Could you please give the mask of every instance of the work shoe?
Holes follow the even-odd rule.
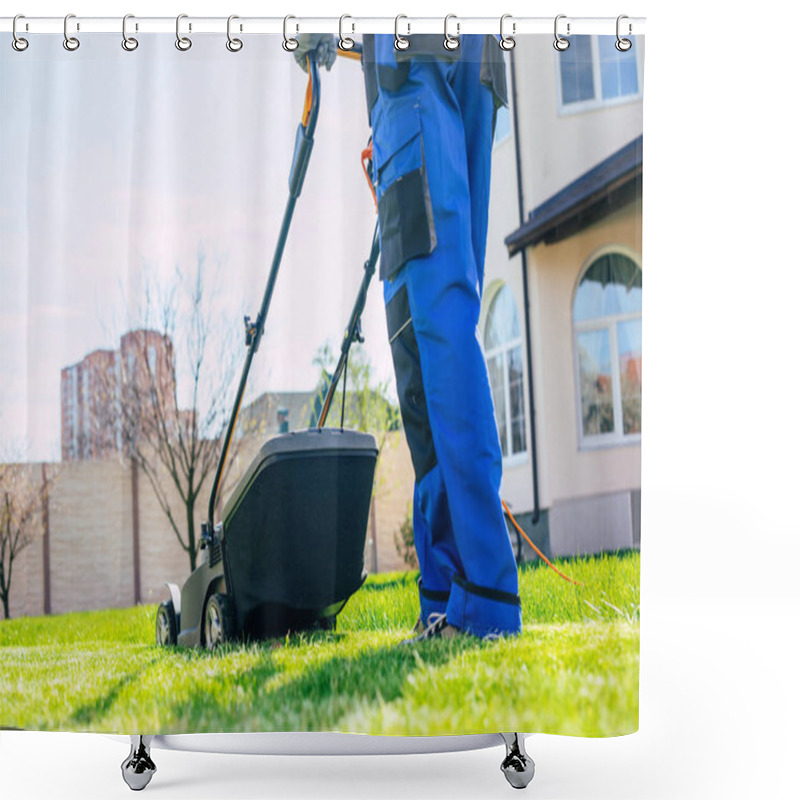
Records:
[[[438,613],[434,612],[431,614],[429,614],[427,626],[423,621],[422,616],[418,617],[416,621],[412,630],[414,637],[418,636],[423,633],[426,627],[432,623],[432,617],[436,619],[443,614]]]
[[[462,631],[448,623],[445,613],[431,613],[428,618],[428,623],[426,627],[423,627],[421,617],[417,622],[414,629],[415,636],[411,638],[401,641],[400,645],[407,645],[431,639],[452,639],[462,635]]]

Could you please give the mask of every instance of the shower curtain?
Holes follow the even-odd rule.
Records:
[[[609,737],[637,730],[642,360],[642,117],[644,38],[621,50],[614,35],[571,36],[568,49],[553,48],[553,36],[518,35],[513,50],[501,50],[495,37],[464,37],[458,57],[423,48],[388,63],[393,43],[367,37],[319,68],[319,84],[309,98],[309,72],[276,35],[243,36],[240,48],[221,35],[196,36],[182,50],[170,34],[139,35],[136,48],[120,47],[120,35],[86,33],[72,50],[56,35],[30,36],[27,49],[0,46],[0,367],[0,551],[0,727],[36,730],[173,733],[315,731],[424,736],[518,731]],[[289,480],[278,455],[317,427],[334,376],[339,379],[324,428],[344,441],[342,429],[370,437],[375,472],[364,480],[302,461]],[[317,574],[355,570],[358,581],[323,610],[291,596],[305,614],[244,624],[245,582],[262,592],[265,547],[295,596],[319,589]],[[378,218],[380,255],[343,372],[335,370],[368,267]],[[494,530],[465,534],[486,507],[472,473],[494,480]],[[435,343],[458,328],[458,368],[434,357]],[[258,491],[265,499],[234,539],[233,513]],[[286,237],[266,317],[258,314],[277,244]],[[237,385],[259,323],[264,325],[237,415]],[[456,117],[427,114],[428,79]],[[221,457],[219,499],[210,506],[221,529],[208,525],[207,507]],[[260,524],[265,509],[284,511],[295,524]],[[319,103],[312,151],[303,136],[313,103]],[[359,482],[367,486],[351,514],[341,510]],[[288,230],[284,224],[291,183],[299,193]],[[451,256],[457,235],[469,244],[467,255]],[[332,520],[334,533],[320,542],[315,529]],[[182,638],[194,607],[196,636]],[[455,150],[475,141],[456,169]]]

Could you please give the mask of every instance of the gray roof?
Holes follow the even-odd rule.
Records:
[[[527,220],[504,240],[511,256],[523,248],[540,242],[553,243],[572,235],[641,195],[643,138],[641,135],[572,182],[531,211]]]

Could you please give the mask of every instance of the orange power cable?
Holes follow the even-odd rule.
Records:
[[[362,58],[361,53],[351,50],[344,50],[340,48],[337,48],[337,55],[340,57],[349,59],[361,62]]]
[[[371,139],[369,145],[361,152],[361,162],[363,171],[374,200],[376,211],[377,212],[378,208],[377,199],[374,185],[371,179],[367,166],[367,164],[372,162],[373,153],[372,142]]]
[[[554,566],[531,540],[516,521],[504,500],[500,500],[507,515],[516,529],[539,556],[547,565],[561,577],[571,583],[582,587],[582,583],[569,577],[560,571]]]
[[[303,127],[307,127],[309,117],[311,109],[313,97],[313,86],[310,68],[309,57],[307,55],[306,60],[307,65],[306,70],[309,76],[306,90],[302,121]]]

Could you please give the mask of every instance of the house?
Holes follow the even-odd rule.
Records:
[[[499,111],[495,135],[489,227],[480,330],[483,338],[504,460],[503,496],[533,540],[549,554],[565,556],[637,547],[640,542],[642,342],[642,95],[644,37],[634,37],[631,51],[618,52],[615,36],[572,36],[567,51],[556,52],[549,37],[521,37],[506,59],[511,111]]]
[[[261,445],[267,437],[293,430],[305,428],[311,426],[311,418],[317,392],[313,391],[288,391],[263,393],[240,411],[234,435],[237,439],[250,436],[256,437]]]

